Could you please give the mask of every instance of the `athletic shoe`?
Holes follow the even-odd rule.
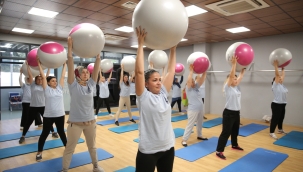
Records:
[[[26,139],[22,136],[21,138],[20,136],[19,143],[20,144],[22,144],[25,140]]]
[[[216,152],[216,156],[220,158],[221,159],[226,160],[226,158],[223,154],[223,152]]]
[[[55,132],[53,132],[52,135],[52,137],[57,138],[59,137],[57,133]]]
[[[179,112],[179,115],[184,115],[184,113],[183,112]]]
[[[181,142],[182,146],[187,147],[187,143],[184,141]]]
[[[208,119],[204,116],[203,117],[204,119]]]
[[[238,146],[232,146],[232,149],[237,150],[243,151],[244,149]]]
[[[97,119],[97,115],[93,116],[96,118],[94,119]]]
[[[20,127],[20,130],[23,130],[23,127]]]
[[[282,129],[280,130],[278,130],[278,134],[288,134]]]
[[[115,125],[119,126],[119,122],[117,121],[115,121]]]
[[[198,137],[196,138],[199,140],[208,140],[208,138]]]
[[[132,119],[128,121],[135,123],[137,122],[133,120],[135,119]]]
[[[93,172],[105,172],[103,168],[97,165],[96,167],[94,164]]]
[[[36,161],[39,162],[42,160],[42,154],[37,154],[36,157]]]
[[[276,135],[274,134],[276,133],[270,133],[269,135],[273,138],[277,140],[278,139]]]

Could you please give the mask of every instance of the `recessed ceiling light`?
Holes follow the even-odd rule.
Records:
[[[185,8],[187,12],[188,17],[194,16],[197,15],[208,12],[208,11],[194,5],[191,5]]]
[[[180,42],[187,41],[189,39],[182,38]]]
[[[128,32],[126,33],[133,32],[134,31],[132,27],[124,26],[120,27],[115,29],[115,30],[123,32]]]
[[[236,33],[249,31],[251,30],[245,27],[236,27],[238,28],[233,28],[227,29],[225,30],[232,33]]]
[[[134,48],[138,48],[138,45],[133,45],[130,47]],[[143,45],[143,49],[145,47],[147,47]]]
[[[38,8],[32,7],[30,11],[27,13],[30,14],[44,17],[53,18],[58,14],[59,14],[58,12],[47,10],[42,9]]]
[[[13,31],[14,32],[18,32],[30,34],[34,32],[34,30],[27,29],[19,28],[15,28],[17,27],[13,28],[12,32]]]

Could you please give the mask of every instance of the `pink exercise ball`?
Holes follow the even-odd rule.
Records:
[[[208,58],[204,57],[200,57],[196,59],[193,64],[193,69],[195,73],[200,74],[201,74],[208,70],[209,66],[209,62]]]
[[[39,70],[39,69],[36,57],[37,56],[38,48],[35,48],[31,50],[27,55],[26,59],[28,63],[28,64],[31,68],[35,70]],[[45,68],[45,66],[41,64],[41,66],[43,70],[47,68],[46,66]]]
[[[191,65],[189,64],[194,64],[194,63],[197,59],[202,57],[203,58],[209,59],[207,55],[205,53],[201,52],[195,52],[191,54],[190,55],[187,60],[188,67],[189,66]],[[194,73],[199,74],[195,72],[195,71],[194,69]],[[197,62],[198,64],[201,62]],[[197,70],[199,71],[202,69]]]
[[[101,29],[97,26],[93,24],[89,23],[81,23],[72,28],[71,32],[70,30],[69,36],[71,36],[73,40],[73,53],[82,58],[89,58],[97,56],[103,50],[105,42],[105,38],[103,33]]]
[[[53,68],[53,69],[57,68],[61,66],[66,62],[67,58],[67,54],[65,48],[60,44],[56,42],[48,42],[41,44],[38,50],[38,56],[42,65],[48,68]]]
[[[231,59],[233,56],[237,56],[238,60],[237,61],[237,71],[242,70],[242,68],[245,68],[249,66],[252,62],[254,58],[254,52],[251,46],[248,44],[244,42],[236,42],[229,47],[226,52],[226,59],[231,66]]]
[[[91,75],[93,73],[94,67],[94,63],[90,63],[87,67],[87,69],[90,73]]]
[[[185,69],[184,65],[180,63],[176,63],[175,68],[175,75],[178,76],[182,76],[184,74],[185,70]]]

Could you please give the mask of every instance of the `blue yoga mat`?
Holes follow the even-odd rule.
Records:
[[[222,124],[222,118],[214,118],[216,119],[209,120],[204,122],[203,124],[203,128],[209,128]]]
[[[105,116],[109,115],[109,113],[107,112],[100,112],[100,114],[99,112],[97,116]],[[111,114],[115,114],[116,113],[111,113]]]
[[[136,168],[132,166],[128,166],[128,167],[118,170],[114,171],[115,172],[135,172],[136,170]]]
[[[1,149],[0,150],[0,159],[2,159],[14,156],[31,153],[33,152],[37,152],[38,148],[38,143],[34,143],[32,144],[28,144],[12,147]],[[64,146],[60,138],[55,140],[50,140],[46,141],[44,146],[44,150],[46,150],[50,149]],[[85,142],[84,141],[84,140],[80,138],[78,142],[79,143]]]
[[[62,157],[58,158],[52,159],[51,160],[43,161],[36,163],[12,169],[6,170],[3,172],[41,172],[45,171],[50,172],[58,172],[62,170]],[[83,153],[78,153],[73,155],[72,158],[70,165],[70,168],[73,168],[88,164],[92,163],[91,162],[91,158],[89,152],[81,152]],[[97,150],[98,160],[99,161],[111,158],[114,156],[102,149],[98,148]]]
[[[177,116],[175,116],[170,119],[172,120],[170,121],[175,122],[187,119],[187,114],[183,115]]]
[[[172,114],[177,113],[179,113],[179,111],[173,110],[172,109]]]
[[[276,145],[292,148],[296,149],[303,150],[303,132],[295,131],[291,131],[291,132],[287,134],[278,140],[273,143]]]
[[[110,131],[120,134],[126,132],[132,131],[134,130],[138,130],[138,124],[130,124],[132,125],[121,126],[117,127],[109,128]]]
[[[269,127],[268,126],[259,124],[251,123],[253,124],[249,124],[242,127],[240,127],[239,131],[239,135],[242,136],[244,136],[245,137],[260,131],[265,129]]]
[[[97,124],[100,125],[104,126],[107,125],[114,124],[115,123],[115,119],[111,119],[111,120],[98,121]],[[126,118],[121,118],[117,121],[120,122],[118,123],[125,122],[129,121],[129,117],[124,117]],[[135,120],[137,120],[140,118],[136,116],[131,117]]]
[[[131,108],[131,112],[138,111],[140,109],[136,108]],[[120,111],[122,112],[128,112],[128,110],[126,109],[122,110]]]
[[[281,153],[261,148],[258,148],[241,158],[219,171],[222,172],[234,172],[239,171],[239,172],[243,171],[248,172],[271,172],[289,156],[286,154]]]
[[[8,141],[13,140],[19,139],[22,135],[22,132],[17,133],[3,135],[0,135],[0,142]],[[37,136],[40,136],[42,132],[42,130],[35,130],[31,131],[28,131],[26,134],[25,138]],[[56,131],[56,128],[53,129]]]
[[[175,152],[175,156],[176,156],[187,161],[193,162],[207,155],[216,151],[216,149],[218,141],[218,137],[213,137],[206,141],[202,141],[197,143],[180,149],[176,151]],[[226,145],[227,146],[231,144],[231,143],[229,140]]]
[[[184,135],[185,130],[181,128],[176,128],[174,129],[173,129],[175,134],[175,138],[176,138],[180,137]],[[133,141],[139,143],[139,139],[137,138],[138,139],[134,139]]]

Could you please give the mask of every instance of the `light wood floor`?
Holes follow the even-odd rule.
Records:
[[[263,148],[287,154],[290,156],[273,171],[275,172],[303,172],[303,151],[279,146],[273,144],[274,140],[269,137],[269,129],[266,129],[247,137],[238,137],[240,146],[244,148],[243,152],[230,150],[230,147],[226,147],[225,152],[226,160],[221,160],[216,157],[214,153],[204,157],[194,162],[189,162],[176,157],[174,164],[174,172],[199,172],[203,171],[208,172],[216,172],[247,154],[257,148]],[[115,126],[116,125],[99,126],[98,124],[96,143],[97,147],[105,150],[114,155],[114,158],[98,162],[107,172],[111,172],[128,166],[135,166],[135,161],[138,145],[138,144],[132,140],[138,137],[138,131],[134,131],[121,134],[115,134],[107,129]],[[0,171],[30,164],[36,163],[35,158],[36,152],[0,160]],[[19,127],[20,119],[15,119],[13,120],[8,120],[0,121],[0,135],[20,132]],[[62,156],[64,149],[64,147],[43,151],[43,161],[47,160],[57,158]],[[203,136],[210,138],[214,136],[218,137],[222,129],[222,125],[220,125],[209,129],[203,128]],[[88,164],[74,169],[68,170],[72,172],[81,172],[92,171],[92,165]],[[19,145],[18,140],[12,140],[14,141],[0,142],[0,149]],[[177,122],[173,122],[172,124],[174,128],[186,128],[187,120]],[[75,153],[87,151],[86,143],[81,143],[76,146]],[[299,131],[303,131],[303,127],[298,127],[286,125],[284,127],[285,132],[294,130]],[[265,124],[263,121],[259,121],[246,119],[241,119],[242,124],[256,123]],[[194,132],[188,141],[189,145],[198,142],[196,139],[196,132],[194,128]],[[26,138],[25,144],[34,143],[38,141],[39,137]],[[182,136],[176,139],[175,149],[177,150],[183,147],[181,144]],[[219,115],[207,114],[207,118],[211,119],[219,117]],[[108,116],[98,117],[98,121],[100,120],[113,119]],[[121,113],[121,117],[126,117],[128,113]],[[34,126],[32,126],[30,130],[41,129]],[[127,122],[125,123],[121,123],[120,126],[130,124]],[[138,115],[138,112],[133,112],[133,115]],[[116,108],[112,108],[113,112],[117,110]],[[282,137],[278,133],[277,137]],[[50,136],[48,139],[52,139]],[[84,138],[83,134],[81,137]]]

